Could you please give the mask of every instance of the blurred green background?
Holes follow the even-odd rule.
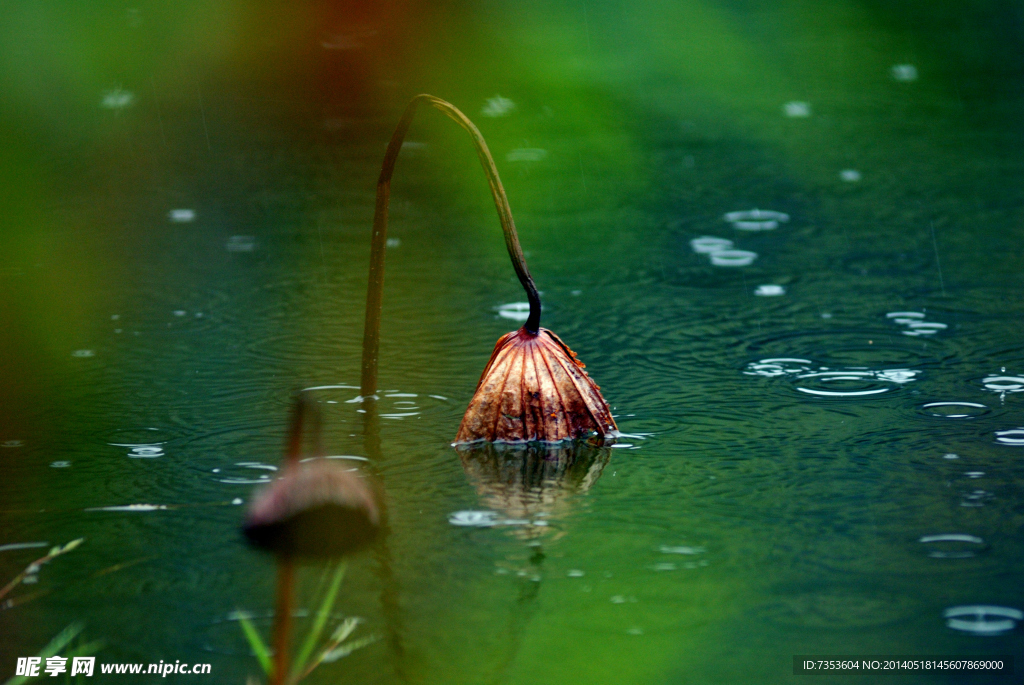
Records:
[[[273,568],[236,535],[241,509],[221,505],[251,492],[214,475],[248,461],[276,464],[290,392],[301,386],[357,383],[374,185],[386,142],[408,98],[423,91],[451,100],[478,123],[498,161],[533,274],[545,296],[545,321],[583,358],[628,432],[650,434],[633,449],[615,450],[600,480],[556,511],[541,571],[525,537],[503,529],[465,531],[446,522],[453,510],[491,507],[448,445],[495,339],[516,324],[496,317],[494,307],[521,299],[472,148],[445,119],[425,110],[414,123],[395,178],[382,345],[381,384],[420,396],[417,420],[384,422],[381,474],[393,507],[389,557],[361,556],[343,590],[346,606],[386,639],[314,676],[314,681],[576,683],[782,682],[796,653],[1021,653],[1020,632],[989,639],[956,634],[942,623],[945,607],[976,602],[1020,606],[1021,460],[991,436],[1024,424],[1017,395],[995,398],[978,381],[988,373],[1024,374],[1020,324],[1024,275],[1024,5],[1013,1],[347,2],[181,2],[4,3],[0,10],[0,513],[1,544],[88,537],[84,547],[44,568],[39,588],[51,594],[0,612],[0,677],[74,619],[108,642],[100,661],[211,660],[217,682],[240,682],[253,670],[229,611],[270,608]],[[830,404],[740,372],[765,356],[805,357],[840,368],[914,368],[923,378],[877,399]],[[331,450],[358,456],[364,449],[352,391],[325,395]],[[984,536],[989,554],[954,566],[921,555],[915,540],[936,531]],[[724,236],[760,256],[750,269],[715,269],[687,243],[703,234]],[[793,220],[773,233],[737,233],[722,214],[756,207],[786,212]],[[989,412],[972,424],[922,418],[921,402],[952,399],[984,403]],[[885,313],[920,309],[950,327],[934,339],[902,338]],[[189,506],[147,514],[82,511],[143,502]],[[23,549],[0,555],[6,579],[34,558]],[[162,444],[160,459],[133,459],[120,444]],[[660,548],[705,548],[707,568]],[[752,296],[765,283],[786,286],[784,299]],[[992,496],[982,508],[961,505],[978,490]],[[932,674],[903,682],[955,682]],[[969,468],[993,480],[966,483]],[[495,117],[498,96],[515,106]],[[970,465],[940,459],[958,451]]]

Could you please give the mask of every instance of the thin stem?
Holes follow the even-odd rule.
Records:
[[[273,685],[285,685],[289,670],[289,659],[288,650],[292,619],[292,598],[295,572],[294,563],[290,558],[280,557],[278,561],[278,575],[277,592],[273,634],[274,663],[273,674]]]
[[[378,183],[371,246],[371,254],[364,334],[361,383],[361,396],[369,399],[376,394],[381,311],[387,231],[388,210],[391,180],[399,152],[419,103],[425,102],[452,119],[471,136],[490,187],[503,232],[507,249],[515,271],[526,293],[530,306],[530,313],[524,328],[535,336],[539,330],[541,306],[538,292],[526,264],[520,245],[508,201],[494,161],[483,137],[473,123],[451,103],[428,94],[421,94],[414,97],[405,110],[387,147]]]

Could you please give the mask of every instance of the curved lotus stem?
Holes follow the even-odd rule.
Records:
[[[424,102],[437,109],[452,119],[471,136],[490,187],[504,235],[506,246],[516,273],[525,290],[530,307],[530,313],[524,328],[535,336],[539,332],[541,305],[539,295],[525,262],[506,195],[493,159],[484,139],[477,128],[460,110],[446,101],[428,94],[421,94],[414,97],[407,107],[388,145],[378,181],[371,247],[371,254],[364,333],[361,381],[361,396],[372,397],[377,391],[377,371],[380,331],[380,323],[387,231],[387,221],[391,179],[400,149],[419,103]]]

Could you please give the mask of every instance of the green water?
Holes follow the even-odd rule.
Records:
[[[948,627],[944,611],[964,604],[1021,608],[1024,506],[1024,392],[1024,268],[1024,13],[1017,3],[846,2],[526,3],[350,8],[143,3],[133,8],[7,8],[1,40],[5,213],[0,231],[0,544],[86,540],[4,598],[28,600],[0,611],[0,678],[72,621],[84,621],[100,662],[211,662],[213,676],[177,676],[177,682],[241,682],[258,671],[231,611],[270,615],[275,567],[239,535],[245,502],[280,459],[291,392],[318,386],[329,453],[369,458],[387,494],[391,530],[381,546],[352,560],[338,610],[365,619],[356,633],[381,640],[313,673],[309,683],[679,683],[876,682],[877,676],[793,676],[793,654],[1024,655],[1020,627],[990,636]],[[423,90],[451,100],[477,122],[494,152],[545,308],[543,321],[581,356],[627,434],[614,448],[580,452],[567,469],[535,452],[461,455],[449,445],[496,338],[519,324],[498,315],[497,306],[525,300],[507,259],[483,177],[467,140],[438,114],[424,111],[413,125],[395,177],[382,330],[380,448],[368,447],[357,387],[374,183],[387,138],[408,97]],[[689,241],[715,236],[757,256],[748,266],[717,266]],[[723,217],[757,207],[789,216],[772,230],[741,230]],[[0,550],[3,583],[47,550]],[[891,682],[987,682],[982,676],[928,673],[887,676]],[[311,606],[319,569],[305,569],[302,606]],[[516,105],[502,118],[482,113],[498,94]],[[477,528],[466,511],[514,524]],[[149,511],[95,510],[134,504],[168,505]],[[920,542],[947,533],[981,541]],[[782,286],[782,295],[755,295],[761,286]]]

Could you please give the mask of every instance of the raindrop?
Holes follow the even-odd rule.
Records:
[[[839,174],[842,181],[848,182],[857,182],[861,180],[861,174],[859,171],[852,169],[843,169]]]
[[[690,241],[690,245],[695,253],[705,254],[709,254],[731,249],[733,246],[733,241],[721,238],[709,236],[701,236]]]
[[[53,468],[67,468],[71,466],[71,461],[54,461],[49,465]]]
[[[698,547],[684,546],[660,546],[659,551],[663,553],[670,554],[695,555],[704,553],[707,548],[699,546]]]
[[[193,209],[181,208],[179,209],[173,209],[169,211],[168,216],[169,220],[174,223],[189,223],[194,221],[196,217],[196,213]]]
[[[988,413],[989,409],[986,405],[970,402],[962,402],[953,401],[949,402],[934,402],[925,404],[921,408],[927,415],[944,418],[973,418]]]
[[[786,293],[784,286],[778,285],[759,285],[754,293],[757,296],[769,297],[776,296],[780,296]]]
[[[252,252],[256,246],[256,242],[254,236],[236,235],[229,238],[224,247],[230,252]]]
[[[95,351],[88,349],[81,349],[73,352],[72,355],[73,357],[82,358],[87,358],[95,356]]]
[[[546,158],[548,154],[546,150],[538,148],[519,148],[511,151],[507,153],[506,158],[507,162],[537,162]]]
[[[740,230],[752,231],[773,230],[781,223],[788,222],[790,218],[788,214],[769,210],[755,210],[729,212],[724,217],[726,221],[732,223],[734,227]]]
[[[139,445],[131,447],[127,455],[129,458],[155,458],[164,456],[164,450],[158,445]]]
[[[511,99],[497,95],[486,100],[485,106],[481,109],[481,115],[489,117],[502,117],[506,116],[516,109],[516,105]]]
[[[398,238],[388,238],[386,241],[386,247],[391,248],[398,248],[401,244],[401,240]]]
[[[92,508],[85,509],[85,511],[119,511],[140,512],[144,512],[169,509],[167,505],[141,504],[132,504],[128,505],[124,505],[104,507]]]
[[[995,431],[996,441],[1002,444],[1017,446],[1024,446],[1024,428],[1018,428],[1002,431]]]
[[[184,310],[176,310],[173,312],[174,316],[181,317],[185,316],[188,313]]]
[[[489,527],[497,525],[499,522],[498,513],[491,511],[460,511],[452,513],[447,520],[451,525],[477,527]]]
[[[911,82],[917,80],[918,76],[917,68],[913,65],[909,64],[899,64],[891,67],[890,73],[893,79],[900,82]]]
[[[796,118],[803,118],[811,116],[811,107],[810,103],[801,101],[793,101],[783,104],[783,110],[787,117]]]
[[[965,507],[981,507],[991,500],[995,497],[993,493],[978,489],[962,495],[960,506]]]
[[[985,390],[997,393],[999,394],[1001,403],[1005,401],[1005,395],[1015,393],[1024,392],[1024,378],[1020,377],[1004,376],[990,376],[983,379],[982,383]]]
[[[1017,609],[1007,607],[984,605],[965,605],[952,607],[945,610],[943,615],[949,628],[978,635],[998,635],[1014,629],[1018,621],[1024,619],[1024,613]]]
[[[943,455],[943,458],[949,460],[956,460],[960,458],[958,454],[952,453],[948,453]]]
[[[947,558],[951,559],[972,558],[980,551],[984,549],[984,542],[982,538],[966,534],[939,534],[922,536],[918,541],[925,546],[928,551],[928,556],[932,558]]]
[[[234,498],[231,502],[232,505],[239,505],[243,504],[243,500],[240,498]]]
[[[567,577],[584,577],[585,573],[583,570],[576,569],[572,569],[567,572]]]
[[[105,92],[101,101],[101,106],[108,109],[117,110],[123,109],[132,105],[135,99],[135,95],[132,92],[124,90],[119,87]]]
[[[528,302],[515,302],[501,305],[497,307],[498,315],[503,318],[524,322],[528,319],[530,306]]]
[[[259,473],[253,474],[252,471],[268,471],[275,472],[278,470],[277,466],[255,462],[239,462],[225,469],[212,469],[213,473],[221,474],[222,470],[226,470],[230,473],[236,473],[239,475],[229,475],[226,477],[218,478],[218,482],[229,484],[258,484],[269,483],[272,479],[270,474],[266,473]]]
[[[733,267],[746,266],[750,265],[759,256],[754,252],[739,250],[722,250],[710,254],[710,258],[712,265],[719,266]]]
[[[977,471],[969,471],[964,473],[965,477],[972,479],[976,479],[981,478],[985,476],[985,472]]]

